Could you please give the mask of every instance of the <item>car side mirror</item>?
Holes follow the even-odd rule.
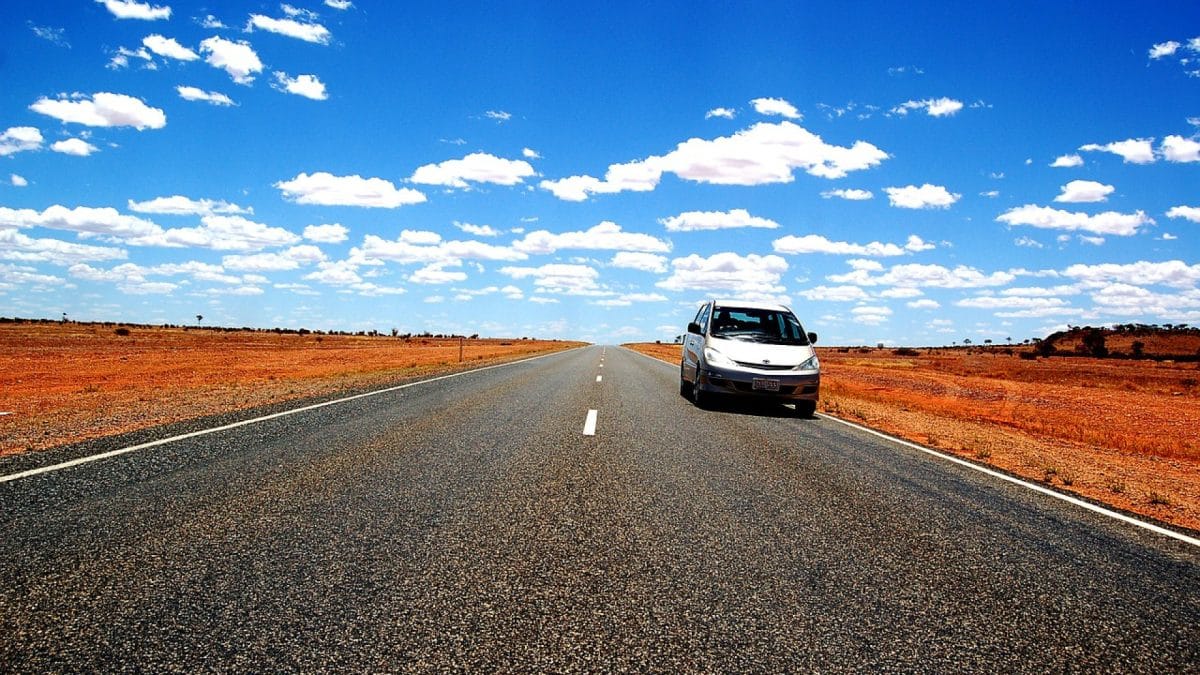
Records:
[[[818,336],[815,332],[808,332],[807,335],[810,344],[816,344]]]
[[[687,333],[702,334],[702,331],[698,323],[694,322],[690,322],[687,327]]]

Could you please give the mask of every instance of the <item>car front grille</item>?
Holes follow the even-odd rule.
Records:
[[[792,370],[796,367],[793,365],[787,365],[765,364],[759,363],[734,361],[739,365],[744,367],[770,371],[779,371]]]

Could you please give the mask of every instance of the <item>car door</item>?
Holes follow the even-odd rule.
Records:
[[[707,302],[697,313],[694,322],[700,325],[702,334],[687,332],[684,337],[682,365],[682,377],[690,382],[695,380],[700,357],[703,353],[704,343],[704,336],[707,332],[707,324],[711,305]]]

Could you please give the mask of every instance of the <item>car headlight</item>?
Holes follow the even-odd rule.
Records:
[[[711,347],[705,347],[704,352],[705,361],[710,365],[723,366],[732,366],[736,365],[734,361],[719,352]]]
[[[794,370],[801,371],[819,371],[820,367],[818,357],[814,355],[796,367]]]

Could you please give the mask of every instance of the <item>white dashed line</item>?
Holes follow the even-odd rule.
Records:
[[[0,416],[5,416],[13,414],[12,412],[0,412]]]
[[[597,383],[602,382],[602,377],[601,375],[597,375],[596,380]]]
[[[588,436],[595,436],[598,412],[598,411],[594,409],[588,411],[583,430],[583,435]]]

